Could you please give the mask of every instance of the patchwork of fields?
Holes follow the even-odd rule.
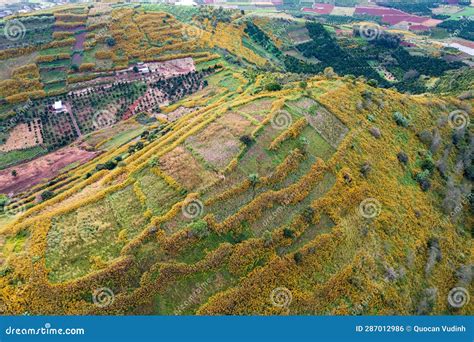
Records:
[[[472,203],[468,200],[472,194],[472,97],[400,93],[394,87],[379,88],[375,79],[396,70],[396,84],[410,81],[402,76],[413,60],[430,75],[446,76],[442,73],[459,67],[434,57],[416,58],[397,45],[382,56],[380,46],[357,37],[352,40],[336,39],[333,32],[324,25],[300,18],[252,16],[243,12],[209,7],[190,8],[161,5],[96,4],[88,6],[78,4],[73,11],[62,10],[45,18],[45,42],[23,54],[12,73],[0,72],[0,142],[0,205],[0,314],[64,315],[69,314],[106,315],[349,315],[470,314],[473,303],[454,310],[445,299],[453,286],[469,286],[467,269],[471,267]],[[290,302],[280,307],[271,302],[272,291],[283,287],[292,293]],[[2,56],[0,65],[14,65],[15,56]],[[397,63],[381,68],[383,58]],[[370,63],[364,58],[367,51],[375,54]],[[460,118],[468,124],[457,127]],[[98,300],[97,292],[106,291]],[[336,7],[341,14],[351,14]]]

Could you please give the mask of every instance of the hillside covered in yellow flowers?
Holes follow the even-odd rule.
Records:
[[[332,39],[330,28],[315,23],[260,17],[239,11],[175,8],[163,5],[115,6],[100,4],[88,7],[75,5],[47,15],[41,23],[55,27],[40,45],[13,47],[0,51],[0,64],[17,66],[0,81],[2,137],[0,186],[4,191],[0,221],[0,314],[63,315],[428,315],[473,315],[474,301],[453,305],[452,290],[460,288],[472,293],[474,202],[474,144],[472,87],[462,94],[416,92],[412,83],[388,84],[364,60],[349,54],[355,68],[349,71],[338,61],[310,55],[320,39],[346,53],[343,42]],[[429,67],[421,61],[426,77],[444,77],[459,65],[440,63]],[[46,162],[49,157],[49,178],[25,173]],[[293,50],[297,33],[313,39],[307,48]],[[17,149],[15,134],[31,134],[27,148]],[[72,159],[67,165],[52,160],[59,155]]]

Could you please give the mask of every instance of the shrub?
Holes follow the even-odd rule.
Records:
[[[430,172],[429,170],[425,170],[425,171],[420,172],[415,175],[415,179],[420,185],[422,190],[425,191],[429,190],[431,186],[431,182],[429,178],[430,176]]]
[[[442,209],[445,214],[451,214],[453,215],[458,213],[456,209],[462,207],[461,198],[462,194],[461,189],[457,187],[453,178],[449,177],[446,184],[444,198],[442,204]]]
[[[428,154],[422,162],[421,165],[422,170],[425,171],[429,171],[430,174],[433,173],[433,172],[435,168],[435,164],[431,156],[431,154]]]
[[[312,223],[314,215],[314,209],[312,207],[308,207],[304,209],[302,215],[305,222],[309,224]]]
[[[9,202],[9,197],[3,194],[0,194],[0,208],[4,208]]]
[[[105,40],[106,44],[110,47],[112,47],[116,45],[116,40],[112,37],[107,37]]]
[[[395,112],[393,115],[393,118],[397,124],[398,125],[404,127],[408,127],[409,123],[409,119],[404,116],[404,115],[399,112]]]
[[[405,152],[401,151],[397,154],[397,160],[398,158],[399,162],[405,165],[407,164],[409,159],[407,154]]]
[[[364,89],[361,94],[361,95],[365,100],[369,100],[372,99],[373,94],[372,91],[368,90],[369,89]]]
[[[277,82],[270,82],[265,86],[265,90],[270,91],[278,91],[282,89],[282,86]]]
[[[108,161],[104,164],[104,168],[108,170],[113,170],[117,165],[116,161],[110,160]]]
[[[252,145],[255,140],[251,137],[248,135],[244,135],[239,138],[239,139],[242,143],[248,147]]]
[[[367,162],[366,162],[361,166],[360,170],[361,174],[365,177],[367,177],[369,172],[371,171],[371,167],[369,163]]]
[[[111,51],[101,50],[99,52],[98,50],[95,54],[96,59],[111,59],[112,57],[112,53]]]
[[[415,180],[420,181],[426,179],[430,177],[430,172],[427,170],[426,170],[422,172],[418,172],[415,176]]]
[[[421,188],[424,192],[428,191],[431,187],[431,181],[428,179],[424,179],[426,180],[422,180],[420,183]]]
[[[303,256],[301,252],[296,252],[293,256],[294,259],[296,264],[301,264],[303,260]]]
[[[430,145],[433,139],[433,135],[430,131],[426,130],[425,130],[421,132],[417,134],[417,135],[421,142],[428,146]]]
[[[292,230],[289,228],[284,228],[283,231],[283,236],[286,238],[294,238],[294,234],[293,230]]]
[[[471,165],[465,168],[464,172],[464,176],[469,180],[474,182],[474,166],[472,163]]]
[[[150,159],[148,163],[148,164],[150,167],[154,167],[158,166],[159,162],[157,157],[154,157]]]
[[[307,152],[307,148],[308,149],[309,142],[306,137],[300,137],[297,142],[297,147],[301,152],[304,156]]]
[[[428,288],[423,291],[422,297],[419,304],[417,305],[416,314],[419,315],[426,315],[430,314],[433,310],[433,308],[436,303],[437,293],[437,289],[435,288]]]
[[[456,129],[458,130],[454,130],[452,134],[452,144],[459,148],[463,140],[463,138],[465,134],[465,130],[463,129]]]
[[[209,236],[210,233],[207,222],[203,220],[200,220],[191,224],[190,230],[194,236],[196,236],[201,239],[206,237]]]
[[[37,57],[36,60],[37,63],[47,62],[51,62],[59,60],[68,59],[72,58],[71,57],[70,54],[66,53],[57,53],[59,54],[49,55],[42,55]],[[75,40],[76,39],[72,39],[73,43]]]
[[[73,32],[63,31],[57,31],[52,33],[54,34],[52,35],[55,40],[59,40],[67,38],[69,38],[75,34]]]
[[[49,190],[45,190],[45,191],[41,193],[41,200],[44,201],[45,201],[54,197],[55,195],[53,191]]]
[[[367,83],[369,86],[376,87],[378,86],[378,81],[374,79],[370,79]]]
[[[381,133],[379,129],[376,127],[371,127],[369,130],[369,131],[371,134],[373,136],[378,139],[381,137]]]

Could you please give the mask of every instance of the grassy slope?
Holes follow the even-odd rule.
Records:
[[[431,192],[422,192],[411,174],[419,170],[420,151],[427,149],[416,136],[421,130],[430,129],[458,103],[427,96],[405,96],[389,90],[378,90],[348,79],[315,77],[309,80],[307,90],[300,89],[297,82],[287,84],[282,91],[270,93],[262,91],[262,78],[253,79],[223,61],[226,69],[211,78],[209,93],[185,99],[175,105],[197,109],[170,125],[171,131],[132,155],[128,154],[128,135],[124,133],[107,142],[107,151],[96,159],[69,172],[70,181],[52,200],[36,206],[14,221],[1,221],[4,241],[0,257],[6,260],[1,270],[0,295],[9,313],[56,314],[90,313],[107,314],[179,313],[194,314],[286,314],[287,310],[271,306],[270,292],[282,285],[292,290],[293,301],[289,309],[291,314],[415,314],[428,288],[437,288],[437,296],[431,305],[431,313],[451,313],[445,299],[449,290],[456,285],[455,269],[470,262],[471,252],[466,229],[474,223],[465,212],[454,225],[441,212],[440,203],[445,181],[436,174]],[[250,121],[255,143],[247,150],[239,141],[242,130],[235,122],[213,128],[216,136],[208,136],[210,146],[219,134],[237,142],[240,151],[226,168],[216,170],[202,151],[189,151],[199,167],[226,179],[194,194],[175,181],[173,173],[159,173],[160,157],[208,129],[211,124],[224,121],[225,114],[233,110]],[[291,109],[290,103],[303,95],[315,99],[351,130],[336,151],[309,125],[286,140],[275,150],[269,150],[270,143],[283,132],[272,128],[272,116],[280,109],[290,111],[293,123],[302,117]],[[110,287],[116,295],[113,305],[99,309],[91,303],[93,290],[102,287]],[[425,271],[428,255],[427,241],[432,238],[439,239],[442,257],[429,275]],[[117,155],[124,155],[124,165],[112,171],[100,172],[86,180],[84,174]],[[358,213],[359,204],[366,198],[375,198],[381,206],[380,215],[368,220]],[[180,208],[196,196],[205,204],[202,214],[194,220],[184,217]],[[299,137],[308,139],[307,155],[295,165],[279,168],[300,145]],[[205,219],[210,231],[207,237],[199,238],[192,234],[192,225]],[[398,127],[391,117],[395,110],[413,118],[409,128]],[[251,173],[258,173],[260,183],[253,189],[245,185]],[[440,128],[444,143],[449,144],[452,130],[446,125]],[[409,164],[404,168],[396,158],[401,149],[409,156]],[[378,140],[367,131],[373,126],[380,128],[383,135]],[[359,173],[364,162],[372,166],[367,179]],[[288,172],[275,182],[262,181],[278,172]],[[306,222],[301,215],[310,207],[314,210],[310,222]],[[387,272],[392,269],[400,276],[395,280],[387,281]],[[241,105],[258,103],[257,108],[241,112]],[[265,229],[272,235],[272,243],[263,243]],[[472,313],[473,303],[454,313]],[[181,19],[188,21],[193,13],[184,11]],[[264,109],[261,100],[270,98],[272,103]],[[293,237],[284,236],[284,228],[291,228]],[[150,5],[151,10],[164,10],[163,5]],[[302,253],[300,261],[295,263],[294,252]],[[205,288],[198,296],[192,295],[199,286]],[[228,189],[236,189],[236,193],[225,196]],[[450,168],[455,163],[451,155]]]
[[[195,115],[182,117],[175,125],[172,132],[125,160],[127,168],[113,171],[101,182],[103,190],[81,200],[68,201],[40,214],[30,211],[28,216],[6,230],[11,239],[25,229],[32,233],[21,252],[35,259],[34,268],[38,275],[34,285],[26,288],[18,284],[18,280],[28,276],[31,269],[17,253],[24,243],[9,249],[9,273],[1,278],[3,293],[14,298],[17,291],[24,291],[22,297],[8,303],[12,312],[55,313],[98,312],[90,303],[91,288],[106,286],[121,294],[103,313],[172,313],[202,281],[212,280],[204,294],[183,309],[185,313],[284,313],[269,303],[270,290],[278,286],[288,287],[293,293],[292,313],[327,313],[352,314],[362,306],[365,314],[414,313],[426,287],[437,287],[439,295],[432,312],[448,314],[448,306],[443,299],[455,284],[454,269],[468,262],[470,254],[466,237],[458,234],[452,224],[442,221],[437,191],[441,189],[442,181],[437,175],[432,192],[424,193],[413,182],[403,182],[407,172],[396,159],[396,154],[403,149],[410,158],[409,168],[415,170],[418,151],[424,148],[415,135],[417,131],[430,127],[444,113],[442,101],[434,98],[404,96],[390,91],[371,89],[372,102],[361,111],[355,108],[367,86],[346,81],[314,78],[306,92],[315,98],[350,128],[350,132],[337,151],[327,161],[325,169],[337,177],[327,191],[300,201],[303,205],[284,205],[278,214],[271,213],[280,206],[266,209],[256,206],[260,196],[268,195],[273,186],[250,197],[243,206],[232,209],[230,217],[248,209],[248,218],[234,222],[226,220],[215,223],[207,216],[211,229],[221,233],[200,240],[187,233],[190,221],[183,218],[179,207],[171,207],[184,198],[158,178],[150,183],[150,171],[136,171],[152,157],[162,155],[185,139],[183,135],[199,132],[211,121],[219,122],[219,114],[257,97],[248,94],[252,86],[229,102],[215,101],[212,109],[203,108]],[[111,236],[99,235],[85,245],[72,231],[68,242],[75,252],[69,254],[68,268],[54,266],[58,249],[50,249],[44,242],[52,239],[49,224],[80,212],[86,204],[93,206],[88,223],[113,214]],[[129,206],[134,223],[144,219],[148,227],[124,233],[123,208],[105,212],[101,208],[121,187],[121,181],[134,182],[139,179],[139,190],[125,187],[130,195],[120,195],[121,201],[141,202],[146,207],[137,212]],[[425,275],[428,238],[439,238],[443,256],[431,275]],[[314,224],[318,224],[320,215],[328,215],[319,235],[301,223],[297,214],[311,204],[315,211]],[[368,197],[377,199],[381,205],[381,214],[373,219],[365,219],[356,213],[360,202]],[[273,231],[273,245],[264,246],[254,220],[259,217],[277,218],[265,227]],[[395,110],[413,116],[411,128],[400,128],[393,122],[392,114]],[[301,95],[301,90],[290,84],[287,89],[270,95],[275,99],[291,99]],[[307,169],[301,176],[290,178],[275,189],[292,193],[291,186],[305,186],[303,179]],[[296,240],[282,237],[281,214],[294,232]],[[386,273],[389,267],[405,274],[395,281],[385,281]],[[373,168],[367,179],[360,175],[359,168],[367,160]],[[367,132],[372,125],[382,128],[382,139],[376,139]],[[290,139],[278,152],[287,155],[296,140]],[[292,253],[298,250],[303,254],[302,264],[295,264]],[[156,226],[159,232],[149,235],[140,233]],[[176,229],[160,231],[161,221]],[[321,138],[307,136],[312,147]],[[375,124],[366,120],[369,113],[375,116]],[[212,214],[212,206],[205,206],[205,215]],[[55,287],[47,283],[70,280]],[[49,301],[51,291],[55,291],[55,302]],[[265,135],[256,134],[257,144]],[[244,174],[252,171],[252,166],[246,166]],[[449,130],[445,128],[442,136],[449,137]],[[415,209],[422,213],[421,218],[415,217]],[[231,180],[235,171],[225,173]],[[85,247],[92,243],[102,247]],[[223,74],[223,87],[228,77]]]

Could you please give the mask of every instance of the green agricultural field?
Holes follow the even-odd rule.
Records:
[[[198,12],[196,8],[181,6],[172,6],[161,4],[146,4],[142,6],[145,11],[156,12],[166,12],[171,14],[181,21],[188,22],[192,19],[194,15]]]
[[[8,238],[5,242],[5,244],[3,247],[3,253],[19,253],[23,251],[27,240],[29,235],[29,231],[20,231],[13,237]]]
[[[33,159],[44,154],[48,151],[42,147],[38,146],[36,147],[22,150],[18,150],[7,152],[0,153],[0,169],[3,169],[13,165]]]
[[[53,219],[52,228],[47,236],[48,244],[46,258],[47,267],[51,270],[49,277],[54,283],[74,279],[96,269],[118,257],[121,249],[126,243],[139,233],[141,228],[145,225],[146,221],[143,215],[143,208],[133,192],[133,186],[124,189],[110,195],[106,199],[83,208],[79,211],[65,214]],[[116,241],[112,246],[108,241]],[[63,264],[66,259],[66,266]]]
[[[119,147],[133,139],[139,136],[148,128],[146,127],[139,127],[131,130],[125,131],[124,131],[112,137],[111,139],[107,141],[102,145],[101,144],[101,149],[108,150],[110,150]]]
[[[461,18],[462,17],[469,17],[474,15],[474,7],[470,6],[472,7],[467,7],[460,11],[452,15],[451,15],[450,19],[452,19],[456,20]]]
[[[49,83],[44,85],[44,88],[45,92],[50,93],[65,90],[66,88],[66,80],[60,79],[57,80],[57,81]]]
[[[56,55],[62,53],[66,53],[70,54],[72,51],[71,52],[71,47],[65,46],[67,47],[60,47],[44,49],[39,51],[39,55],[43,56],[48,55]]]
[[[139,186],[146,198],[145,206],[151,210],[154,215],[157,216],[165,214],[178,199],[183,197],[178,192],[165,182],[162,178],[155,174],[150,169],[146,169],[139,178]]]
[[[67,74],[64,70],[60,69],[41,69],[40,75],[41,79],[41,80],[44,84],[51,83],[55,83],[59,81],[63,81],[67,78]]]

